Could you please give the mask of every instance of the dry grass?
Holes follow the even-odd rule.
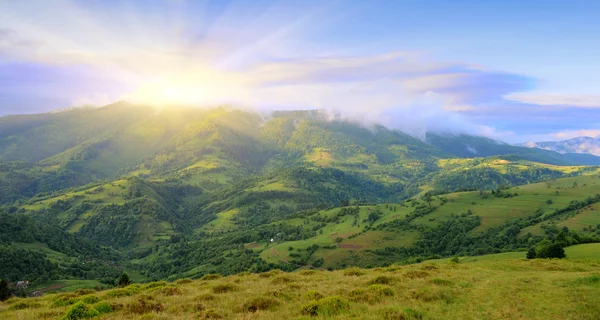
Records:
[[[286,273],[279,271],[265,274],[225,277],[206,281],[198,280],[135,286],[98,293],[84,292],[70,294],[52,295],[29,299],[14,299],[0,304],[0,319],[60,319],[68,313],[86,312],[100,319],[367,319],[600,319],[600,281],[598,275],[600,262],[572,260],[536,260],[515,259],[499,261],[481,261],[465,264],[450,264],[445,262],[423,265],[395,266],[382,270],[361,269],[362,276],[347,276],[344,271],[304,273]],[[63,305],[55,301],[75,302]]]

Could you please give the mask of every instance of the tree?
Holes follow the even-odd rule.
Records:
[[[534,247],[532,247],[527,251],[526,258],[528,259],[532,259],[536,258],[536,251]]]
[[[119,279],[118,282],[118,287],[124,287],[128,286],[131,282],[127,273],[123,273]]]
[[[565,252],[563,248],[560,243],[555,242],[551,242],[546,239],[541,242],[537,245],[536,250],[536,258],[565,258],[566,256]]]
[[[11,294],[10,289],[8,285],[8,283],[5,279],[1,279],[3,280],[0,280],[0,301],[4,301],[11,297]]]

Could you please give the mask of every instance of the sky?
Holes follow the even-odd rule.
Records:
[[[160,0],[148,1],[80,0],[0,1],[0,115],[45,112],[77,106],[92,105],[100,106],[121,100],[164,107],[175,105],[206,107],[227,104],[259,111],[286,109],[323,109],[366,124],[377,123],[408,132],[430,131],[459,132],[482,135],[509,142],[561,140],[579,136],[600,136],[600,18],[600,0],[469,1],[421,0],[371,1],[346,0],[332,1],[292,1],[270,0],[224,1]]]

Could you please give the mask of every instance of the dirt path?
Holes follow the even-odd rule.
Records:
[[[35,291],[45,292],[59,289],[68,286],[65,284],[57,284],[55,285],[41,289]]]

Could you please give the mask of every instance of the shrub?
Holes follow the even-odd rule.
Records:
[[[365,272],[359,268],[349,268],[344,271],[344,275],[347,276],[361,276],[365,274]]]
[[[200,319],[225,319],[225,317],[222,313],[217,310],[213,309],[210,309],[205,311],[201,314]]]
[[[448,280],[437,278],[435,278],[431,280],[432,283],[438,285],[443,286],[447,286],[452,285],[452,282]]]
[[[219,279],[223,277],[219,274],[205,274],[200,280],[206,281]]]
[[[84,303],[80,301],[73,305],[62,318],[64,320],[71,320],[91,318],[99,316],[100,312],[98,310],[91,308]]]
[[[285,284],[290,283],[296,281],[288,277],[282,276],[276,278],[271,281],[272,284]]]
[[[95,293],[95,291],[90,289],[79,289],[75,291],[74,290],[74,294],[78,296],[81,296],[90,294]]]
[[[379,276],[375,278],[374,278],[368,282],[369,285],[376,284],[383,284],[388,285],[394,283],[396,280],[397,279],[392,277],[386,276]]]
[[[75,299],[67,295],[68,296],[60,296],[54,299],[51,305],[49,305],[53,308],[55,308],[67,306],[74,304],[77,302],[77,299]]]
[[[599,285],[600,283],[600,277],[598,274],[594,274],[592,275],[587,277],[581,278],[577,280],[577,283],[587,285]]]
[[[127,305],[127,310],[131,313],[139,314],[143,314],[153,312],[160,312],[164,310],[164,308],[162,304],[158,302],[154,301],[153,297],[147,296],[140,296],[138,300]]]
[[[330,296],[332,297],[323,298],[316,301],[313,301],[301,307],[301,313],[305,315],[316,316],[332,316],[340,313],[345,311],[349,308],[350,304],[348,301],[338,296]]]
[[[412,271],[407,271],[403,276],[406,278],[412,279],[419,278],[425,278],[429,276],[430,275],[428,272],[424,271],[414,270],[410,270]]]
[[[305,293],[304,296],[305,297],[310,300],[318,300],[323,298],[324,296],[320,293],[315,290],[310,290]]]
[[[256,312],[262,310],[273,310],[281,304],[275,299],[267,297],[255,297],[246,302],[243,306],[243,310],[247,312]]]
[[[277,269],[262,273],[259,274],[259,277],[263,278],[267,278],[272,277],[279,274],[284,273],[281,270]]]
[[[436,265],[432,264],[425,264],[427,265],[423,265],[422,268],[424,270],[436,270],[439,268]]]
[[[300,274],[305,276],[312,275],[318,273],[314,270],[303,270],[299,272]]]
[[[7,309],[10,310],[20,310],[27,309],[38,308],[42,305],[41,304],[31,301],[21,301],[12,305]]]
[[[195,299],[199,301],[209,301],[216,300],[216,296],[212,294],[208,293],[204,293],[196,297]]]
[[[447,289],[443,289],[437,288],[435,290],[431,288],[424,288],[417,291],[412,291],[411,294],[415,299],[427,302],[437,301],[441,300],[447,303],[451,303],[454,301],[455,297],[453,293]]]
[[[392,288],[388,286],[384,285],[376,285],[378,284],[369,286],[369,290],[375,293],[376,296],[380,297],[389,296],[393,296],[394,294],[394,292]]]
[[[108,292],[107,295],[114,298],[118,297],[129,296],[139,293],[141,289],[139,285],[130,285],[130,286],[120,289],[116,289]]]
[[[180,289],[176,287],[169,287],[161,289],[160,293],[165,296],[172,296],[181,295],[182,293]]]
[[[409,320],[411,319],[420,320],[424,318],[424,314],[422,312],[416,311],[412,309],[406,308],[408,309],[401,310],[397,308],[388,308],[381,310],[383,320]]]
[[[160,281],[158,282],[152,282],[147,284],[142,287],[142,290],[146,290],[163,287],[168,284],[164,281]]]
[[[360,288],[356,288],[349,292],[348,296],[349,296],[351,301],[358,302],[373,302],[373,297],[367,291],[367,290]]]
[[[113,309],[111,305],[105,302],[98,302],[94,307],[100,314],[109,313],[113,311]]]
[[[273,290],[266,293],[265,295],[271,297],[280,298],[289,301],[291,300],[291,297],[287,294],[283,292],[277,290]]]
[[[214,293],[219,294],[235,291],[239,288],[235,285],[231,284],[220,284],[218,285],[217,285],[212,288],[213,292]]]
[[[82,301],[87,304],[93,304],[98,302],[101,300],[96,296],[92,295],[88,295],[80,298],[79,301]]]
[[[192,280],[187,278],[182,279],[177,280],[177,282],[176,283],[181,285],[182,284],[187,284],[192,282]]]

